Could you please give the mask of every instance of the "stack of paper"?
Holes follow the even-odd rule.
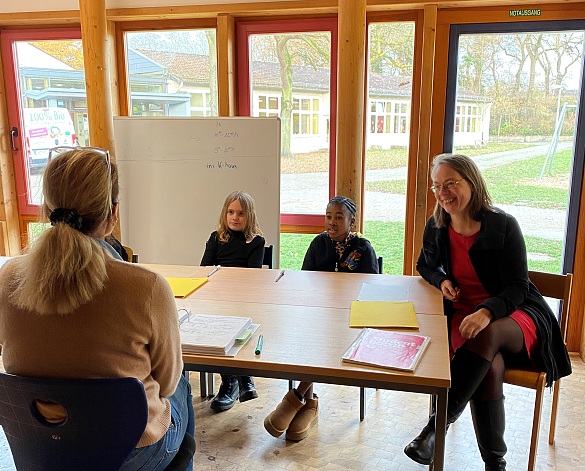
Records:
[[[243,332],[259,325],[252,324],[251,318],[247,317],[228,316],[208,315],[199,314],[191,316],[186,322],[181,323],[180,330],[183,353],[222,356],[231,356],[230,352],[236,341],[240,337],[245,334],[249,338],[248,332]]]

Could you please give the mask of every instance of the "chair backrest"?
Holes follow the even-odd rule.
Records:
[[[128,256],[128,261],[132,263],[138,263],[138,254],[134,253],[133,249],[131,247],[124,245],[123,247],[126,252]]]
[[[271,269],[273,268],[273,255],[274,247],[273,245],[269,245],[264,247],[264,251],[263,264],[264,265]]]
[[[383,272],[383,258],[381,255],[379,258],[378,256],[377,263],[378,261],[379,274],[382,274]]]
[[[52,379],[21,377],[0,372],[0,424],[5,431],[17,470],[32,471],[81,470],[98,471],[119,470],[127,455],[134,449],[145,429],[148,416],[148,408],[143,384],[134,378],[92,379]],[[49,423],[39,412],[36,405],[37,398],[62,404],[67,412],[67,418],[61,423]]]
[[[573,274],[557,274],[535,271],[529,271],[528,275],[530,279],[543,296],[560,300],[562,301],[560,318],[559,320],[561,332],[564,340],[566,339],[568,324],[568,319],[571,295]]]

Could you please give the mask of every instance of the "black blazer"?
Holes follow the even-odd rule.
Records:
[[[571,365],[557,320],[547,303],[528,277],[527,259],[525,243],[521,230],[515,218],[498,209],[481,212],[481,228],[476,241],[469,250],[469,257],[479,279],[490,297],[476,307],[488,308],[496,320],[507,316],[519,308],[526,312],[535,322],[540,343],[540,355],[534,359],[547,374],[547,385],[551,386],[552,382],[571,373]],[[448,279],[456,283],[451,274],[448,228],[437,229],[433,216],[427,222],[423,237],[423,246],[417,262],[417,270],[424,279],[438,288],[443,280]],[[446,315],[451,319],[453,312],[453,303],[443,298]]]

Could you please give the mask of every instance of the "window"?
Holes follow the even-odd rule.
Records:
[[[281,223],[285,224],[323,227],[323,216],[326,204],[333,195],[335,178],[334,126],[336,90],[337,22],[332,19],[288,20],[269,22],[241,22],[237,24],[238,44],[239,109],[242,116],[279,117],[281,121]]]
[[[371,22],[368,28],[368,48],[369,52],[368,75],[369,114],[366,137],[366,151],[363,205],[364,235],[371,241],[378,256],[382,256],[385,262],[384,273],[393,274],[403,274],[404,237],[406,218],[406,185],[409,150],[415,26],[414,22],[407,21],[403,22]]]
[[[168,31],[160,30],[133,32],[126,32],[125,37],[127,49],[127,73],[130,95],[130,116],[218,116],[216,42],[214,29],[186,29]]]

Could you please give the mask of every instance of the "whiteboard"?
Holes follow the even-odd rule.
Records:
[[[120,181],[120,220],[122,243],[132,248],[142,263],[199,265],[209,234],[217,228],[218,218],[227,194],[237,190],[247,191],[255,201],[256,213],[267,245],[274,245],[274,266],[278,267],[280,216],[280,120],[275,118],[231,117],[225,118],[115,117],[114,122],[116,160],[118,164]]]

